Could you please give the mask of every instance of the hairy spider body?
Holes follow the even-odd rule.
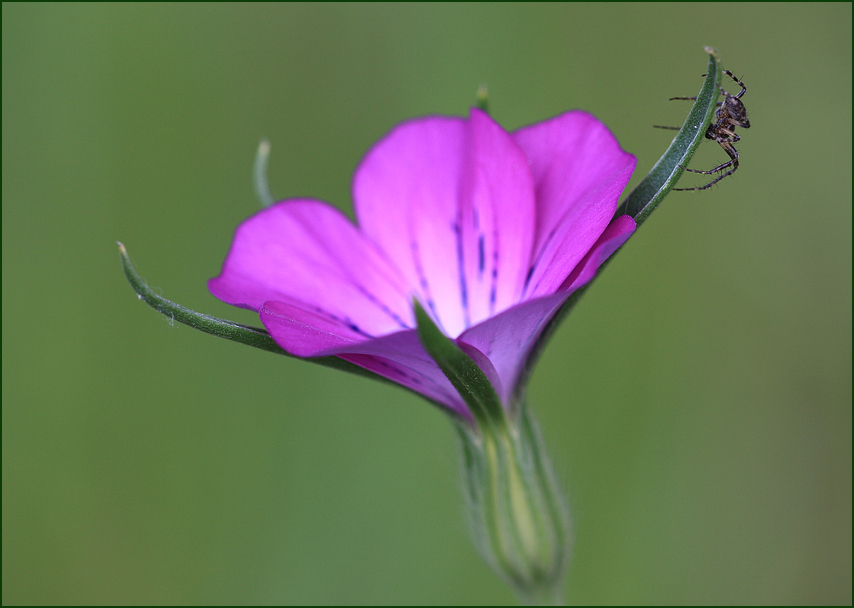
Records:
[[[747,117],[747,111],[741,99],[747,90],[746,85],[729,70],[722,70],[742,88],[737,94],[731,95],[720,86],[720,91],[724,96],[724,100],[717,103],[716,121],[710,124],[705,134],[706,138],[717,142],[731,159],[708,171],[691,169],[686,167],[682,167],[685,171],[709,175],[713,175],[726,169],[727,171],[704,186],[689,188],[673,188],[679,191],[690,191],[705,190],[735,172],[739,165],[739,155],[733,144],[740,141],[740,136],[734,132],[736,127],[749,128],[750,123]],[[675,97],[670,100],[696,100],[696,97]]]

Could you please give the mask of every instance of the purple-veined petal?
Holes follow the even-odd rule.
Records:
[[[289,353],[301,357],[317,357],[331,349],[350,346],[373,338],[363,333],[350,321],[340,318],[319,306],[309,304],[290,298],[265,302],[258,311],[262,322],[267,330],[278,344]]]
[[[468,330],[461,335],[458,342],[470,345],[486,356],[491,362],[500,381],[494,385],[505,405],[511,403],[511,394],[534,346],[540,335],[554,315],[573,292],[591,280],[601,264],[629,238],[636,228],[633,218],[621,215],[613,221],[567,279],[563,288],[555,294],[528,300]]]
[[[469,119],[436,117],[414,120],[396,127],[367,154],[354,175],[353,189],[358,228],[332,206],[313,200],[291,200],[274,205],[241,224],[220,275],[209,282],[211,293],[229,303],[258,311],[270,335],[288,352],[304,357],[338,356],[420,393],[464,419],[473,420],[466,404],[419,342],[411,307],[412,296],[419,298],[438,324],[482,369],[509,408],[522,373],[541,334],[571,293],[593,278],[600,264],[627,239],[636,226],[626,215],[608,225],[635,164],[634,157],[622,151],[610,132],[590,114],[574,111],[509,135],[485,113],[472,109]]]
[[[457,260],[457,238],[454,226],[457,214],[457,190],[460,180],[461,162],[465,140],[465,120],[460,118],[432,117],[403,123],[394,129],[368,152],[355,173],[353,184],[354,210],[360,226],[385,252],[401,271],[409,285],[413,286],[424,305],[432,311],[441,327],[447,332],[449,327],[460,327],[463,322],[459,288],[460,278]]]
[[[623,151],[610,131],[592,115],[579,111],[573,111],[516,131],[513,136],[528,158],[536,185],[537,219],[532,270],[524,297],[529,298],[554,293],[593,245],[610,221],[617,207],[620,194],[629,180],[636,163],[635,157]]]
[[[467,304],[466,328],[476,324],[518,303],[521,297],[530,259],[535,221],[534,183],[525,156],[509,135],[486,114],[479,110],[472,110],[468,125],[467,142],[460,196],[460,214],[464,294]]]
[[[397,127],[367,154],[354,177],[354,206],[361,227],[397,265],[446,334],[454,337],[466,328],[519,301],[532,245],[534,218],[533,184],[525,157],[506,132],[480,110],[473,110],[469,120],[437,117],[408,122]]]
[[[322,202],[307,200],[294,200],[279,203],[260,212],[240,225],[220,275],[209,281],[209,288],[215,296],[228,303],[258,311],[267,301],[300,302],[309,310],[317,309],[349,326],[356,332],[365,336],[381,335],[414,326],[407,286],[400,274],[377,247],[338,210]]]
[[[277,343],[293,354],[316,357],[335,355],[409,388],[445,406],[464,419],[471,420],[471,416],[463,400],[422,346],[415,330],[399,331],[376,338],[365,339],[349,329],[346,325],[330,318],[322,312],[315,314],[298,306],[281,302],[267,302],[261,310],[261,319],[265,327]]]

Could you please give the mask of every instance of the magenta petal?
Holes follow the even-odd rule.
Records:
[[[367,338],[340,320],[321,310],[310,310],[300,303],[271,301],[265,303],[259,312],[264,326],[278,344],[294,355],[308,357],[337,356],[409,388],[447,407],[456,414],[466,419],[471,418],[467,407],[457,392],[422,346],[415,330],[398,331],[378,338]]]
[[[464,332],[457,341],[471,345],[488,357],[501,381],[496,387],[501,387],[499,394],[505,403],[510,403],[513,391],[535,344],[554,315],[574,291],[591,280],[601,264],[623,244],[635,230],[636,224],[630,216],[620,216],[612,222],[566,281],[565,285],[558,293],[526,301]]]
[[[513,136],[529,160],[536,185],[537,219],[534,249],[534,266],[526,294],[528,298],[554,293],[596,241],[614,215],[620,194],[629,180],[636,163],[634,156],[623,151],[610,131],[592,115],[579,111],[573,111],[515,132]]]
[[[454,387],[421,345],[416,330],[398,332],[352,346],[331,350],[326,354],[335,354],[349,361],[405,386],[447,407],[467,420],[471,419],[468,408]]]
[[[457,215],[457,192],[461,178],[460,173],[465,140],[466,121],[460,118],[432,117],[404,123],[394,129],[368,152],[355,173],[353,185],[354,208],[360,226],[386,253],[400,269],[408,284],[418,290],[418,296],[435,315],[446,332],[463,325],[455,222]]]
[[[299,302],[310,308],[315,307],[351,326],[358,332],[367,336],[383,334],[411,327],[413,322],[408,288],[400,274],[379,249],[338,210],[320,201],[294,200],[277,204],[260,212],[240,225],[220,275],[209,281],[209,289],[217,298],[234,305],[259,311],[267,301]]]
[[[454,414],[467,421],[472,421],[473,417],[456,390],[442,373],[432,360],[417,360],[408,357],[401,362],[400,357],[389,357],[389,352],[378,352],[387,349],[387,344],[364,343],[375,347],[376,354],[348,353],[338,353],[339,357],[410,389],[447,408]],[[418,340],[414,330],[391,335],[408,335]],[[387,336],[379,340],[385,340]]]
[[[311,307],[303,303],[291,300],[287,302],[281,301],[267,301],[258,312],[262,322],[277,344],[291,354],[302,357],[320,356],[330,349],[353,345],[371,338],[362,333],[351,323],[317,307]]]
[[[521,371],[537,339],[551,318],[570,295],[567,291],[526,301],[485,321],[465,331],[458,339],[458,343],[469,345],[485,355],[490,361],[500,382],[493,383],[504,404],[512,404],[511,397]]]
[[[529,268],[535,222],[534,184],[525,156],[509,135],[481,110],[472,110],[467,135],[467,147],[460,194],[461,253],[464,279],[462,287],[466,311],[465,327],[479,323],[519,302]]]
[[[304,357],[337,356],[405,386],[445,406],[466,419],[470,418],[467,407],[454,388],[423,348],[415,330],[398,331],[378,338],[367,338],[351,327],[344,321],[320,309],[310,309],[300,302],[268,301],[259,311],[263,325],[276,342],[291,354]]]
[[[536,343],[571,293],[592,279],[599,267],[635,230],[635,222],[625,215],[611,222],[620,195],[635,165],[634,157],[622,151],[611,133],[592,116],[577,110],[508,135],[486,113],[473,109],[468,119],[435,117],[410,121],[395,128],[368,152],[353,178],[354,207],[361,227],[354,226],[339,210],[319,201],[295,200],[279,203],[246,220],[238,229],[220,275],[209,282],[210,292],[227,303],[256,310],[273,339],[290,353],[305,357],[337,356],[405,386],[442,405],[465,420],[473,420],[466,404],[419,342],[411,306],[413,296],[420,299],[440,326],[482,369],[509,408]]]
[[[396,128],[368,153],[354,177],[354,204],[359,222],[366,234],[378,243],[403,273],[447,335],[454,337],[466,328],[515,303],[519,300],[530,256],[534,219],[533,184],[525,157],[507,133],[482,112],[473,109],[470,120],[437,117],[408,122]]]
[[[611,222],[593,247],[566,280],[561,290],[572,292],[592,280],[600,266],[621,246],[626,242],[636,229],[636,224],[634,219],[626,214],[616,218]]]

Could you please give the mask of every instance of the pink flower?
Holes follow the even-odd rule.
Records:
[[[598,267],[634,232],[636,222],[626,215],[612,220],[621,193],[630,178],[637,159],[622,150],[608,129],[591,115],[577,110],[508,134],[485,113],[474,108],[468,118],[430,117],[412,120],[399,125],[369,151],[353,177],[353,198],[358,227],[329,204],[309,199],[285,200],[256,214],[239,226],[220,275],[209,282],[210,292],[227,303],[259,312],[264,327],[284,350],[301,357],[338,356],[422,394],[465,420],[474,420],[466,404],[418,340],[412,301],[416,297],[442,330],[481,367],[508,409],[535,343],[570,294],[593,278]]]

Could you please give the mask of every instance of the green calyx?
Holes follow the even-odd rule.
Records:
[[[468,516],[478,549],[493,569],[512,585],[526,604],[559,603],[561,579],[568,555],[568,515],[541,438],[528,408],[523,403],[511,408],[504,406],[486,374],[455,342],[443,334],[417,300],[414,305],[419,334],[422,344],[467,404],[474,420],[457,422],[462,458],[462,471]]]
[[[480,427],[476,433],[469,428],[458,425],[462,459],[462,470],[468,517],[478,550],[493,569],[513,587],[526,604],[560,604],[563,573],[569,557],[569,516],[542,441],[528,407],[522,405],[514,424],[501,427],[492,426]]]

